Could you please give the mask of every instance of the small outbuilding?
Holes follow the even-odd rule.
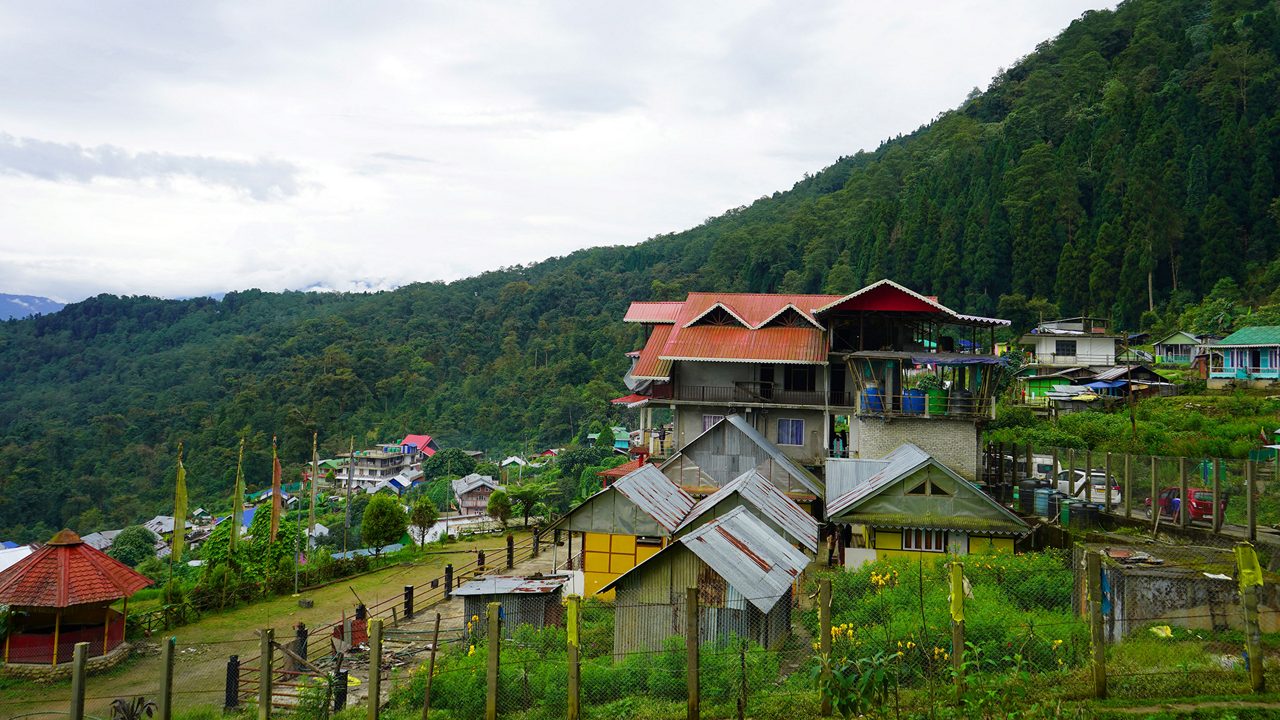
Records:
[[[571,581],[571,575],[540,575],[527,577],[509,576],[488,576],[465,583],[452,592],[463,599],[465,617],[469,619],[473,617],[479,618],[477,631],[483,634],[488,603],[501,602],[503,637],[510,637],[515,628],[525,625],[535,628],[562,626],[564,622],[563,588]]]
[[[128,597],[151,584],[151,580],[86,543],[74,531],[63,529],[44,546],[0,574],[0,604],[9,605],[11,613],[10,626],[4,640],[4,660],[6,667],[18,665],[57,665],[71,662],[73,647],[80,642],[89,642],[89,658],[123,656]],[[125,599],[124,612],[113,611],[111,605],[120,599]]]
[[[661,650],[667,637],[686,633],[686,596],[689,588],[697,588],[699,600],[698,629],[703,640],[714,643],[740,637],[770,648],[777,646],[790,631],[792,606],[796,585],[809,559],[744,507],[738,507],[679,538],[647,560],[604,586],[603,591],[616,591],[614,655]]]

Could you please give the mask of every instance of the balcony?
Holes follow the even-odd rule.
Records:
[[[749,404],[803,406],[822,407],[830,406],[850,407],[853,403],[853,393],[840,391],[827,392],[820,390],[807,391],[782,389],[777,383],[751,381],[735,383],[731,386],[677,385],[670,392],[672,400],[728,405]]]
[[[873,388],[858,394],[855,414],[861,417],[969,420],[994,419],[994,398],[974,395],[964,391],[948,393],[940,391],[927,394],[922,391],[911,391],[896,395],[884,395]]]
[[[1246,380],[1254,380],[1263,379],[1280,380],[1280,368],[1268,367],[1227,367],[1211,369],[1209,374],[1211,378]]]
[[[1112,366],[1116,364],[1116,357],[1114,353],[1106,354],[1075,354],[1071,355],[1046,353],[1044,354],[1033,354],[1027,358],[1027,363],[1060,367],[1081,366]]]

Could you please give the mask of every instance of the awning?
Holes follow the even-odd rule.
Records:
[[[1096,381],[1084,384],[1085,386],[1096,390],[1103,389],[1113,389],[1123,387],[1126,385],[1126,381],[1120,380],[1116,380],[1114,381]]]
[[[631,394],[610,400],[612,404],[621,405],[625,405],[629,408],[641,407],[651,399],[647,396],[636,394]]]

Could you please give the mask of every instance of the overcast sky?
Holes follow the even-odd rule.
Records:
[[[419,280],[453,279],[592,246],[639,242],[655,234],[676,231],[790,185],[807,172],[926,123],[1090,8],[1114,7],[1100,0],[1003,0],[792,2],[350,2],[77,2],[0,0],[0,292],[43,295],[70,302],[99,292],[186,296],[253,287],[268,289],[391,287]]]

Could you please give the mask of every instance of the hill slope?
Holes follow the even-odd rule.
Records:
[[[250,486],[267,481],[270,435],[279,433],[286,460],[304,460],[311,430],[318,429],[327,452],[344,448],[350,433],[359,445],[413,431],[434,433],[447,445],[507,449],[566,441],[586,418],[604,417],[639,331],[618,322],[629,299],[680,297],[687,290],[846,291],[886,275],[970,311],[1026,319],[1032,308],[1110,314],[1129,328],[1174,316],[1225,277],[1237,281],[1247,302],[1262,303],[1280,284],[1276,165],[1280,158],[1280,94],[1277,87],[1280,23],[1274,4],[1261,1],[1128,0],[1114,12],[1091,12],[993,80],[990,88],[916,132],[839,161],[791,188],[687,230],[627,248],[601,248],[452,283],[421,284],[373,295],[231,292],[221,301],[96,297],[49,316],[0,324],[0,502],[0,536],[38,537],[65,523],[82,530],[133,520],[166,507],[175,444],[184,440],[195,502],[215,501],[228,493],[238,437],[250,437]]]

